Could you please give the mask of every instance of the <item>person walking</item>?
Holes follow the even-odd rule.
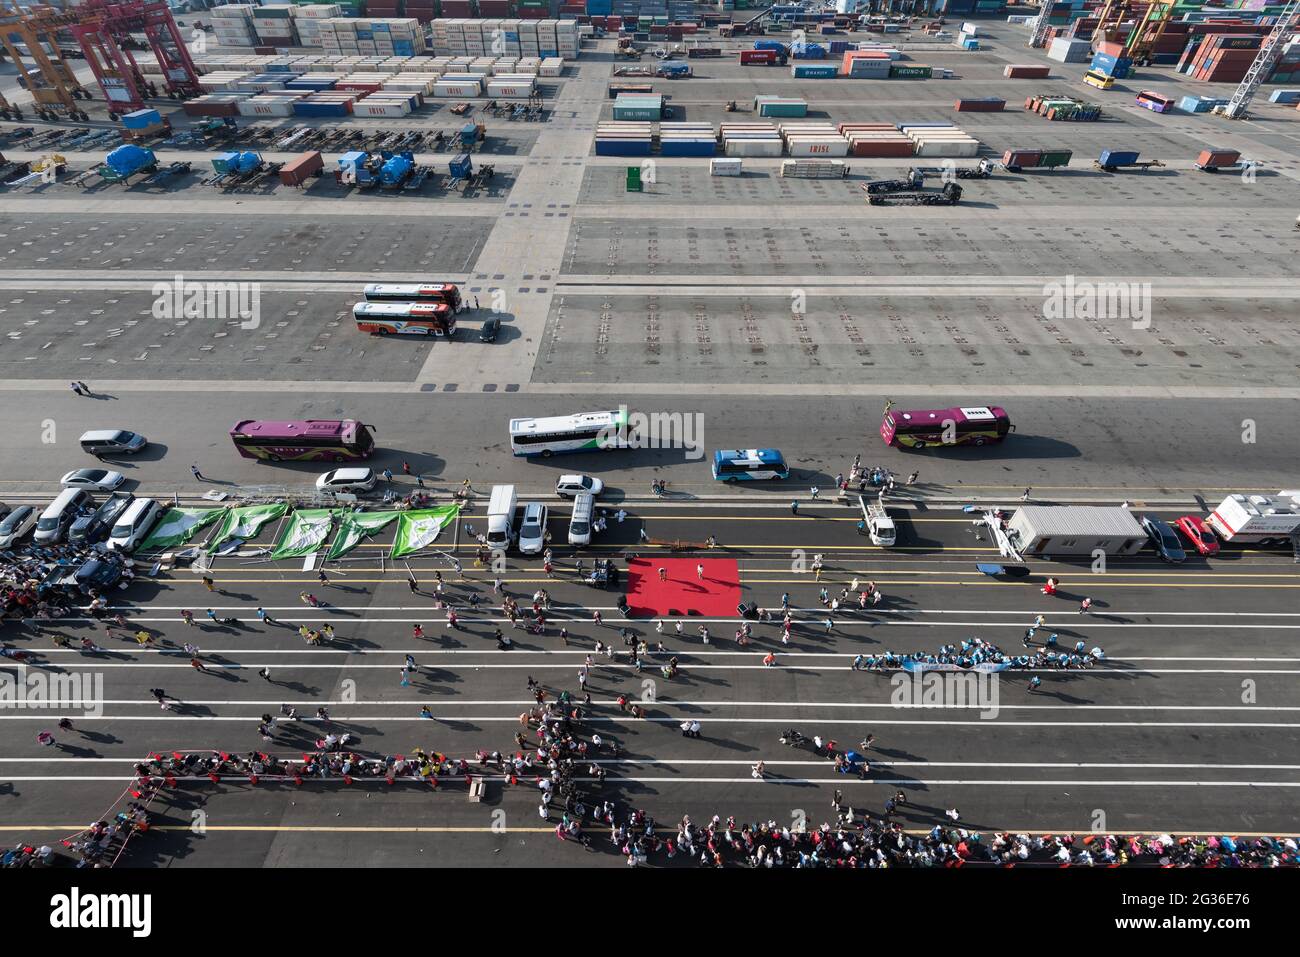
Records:
[[[202,474],[196,463],[189,466],[194,479],[198,481],[206,481],[206,478]]]
[[[203,585],[209,592],[213,592],[216,590],[214,580],[207,576],[203,576],[201,579]]]
[[[1032,487],[1026,487],[1024,491],[1021,496],[1021,502],[1028,502],[1032,491]]]
[[[262,667],[258,673],[259,677],[268,682],[271,682],[270,672],[269,667]]]
[[[915,484],[919,476],[919,471],[912,471],[909,475],[907,479],[907,484],[911,485]]]
[[[1035,692],[1041,685],[1041,678],[1038,676],[1033,676],[1029,682],[1027,690],[1030,692]]]
[[[182,619],[186,624],[187,626],[196,627],[195,624],[192,611],[186,610],[182,610],[180,614]]]
[[[697,577],[700,581],[704,580],[704,567],[701,563],[697,563]]]
[[[404,475],[411,476],[411,467],[408,461],[403,460],[401,467]]]
[[[668,578],[668,573],[666,567],[658,567],[658,575],[660,582],[667,582]]]
[[[38,733],[37,738],[38,743],[45,747],[55,747],[61,751],[64,746],[58,745],[53,735],[47,731],[43,730]]]
[[[649,541],[649,537],[643,523],[639,529],[639,542],[644,543]]]
[[[407,580],[408,588],[411,593],[414,594],[418,592],[419,584],[414,575],[410,575]]]
[[[382,475],[384,479],[387,483],[393,483],[393,473],[391,469],[386,467],[383,471]]]
[[[77,381],[72,381],[70,384],[70,388],[76,395],[81,396],[86,395],[83,391],[81,383]]]
[[[331,582],[323,568],[318,571],[318,582],[324,585],[329,585]]]
[[[1080,614],[1088,614],[1092,604],[1092,600],[1090,597],[1086,597],[1081,600],[1079,611]]]
[[[791,514],[797,516],[798,512],[799,504],[797,500],[792,500],[790,504]]]
[[[820,493],[820,489],[816,486],[812,486],[810,489],[810,498],[813,500],[818,500]]]
[[[274,619],[267,613],[263,607],[259,606],[256,610],[256,615],[263,624],[270,625],[275,623]]]
[[[424,638],[424,632],[421,624],[415,624],[413,627],[413,639],[420,640]]]
[[[160,688],[153,688],[148,691],[155,699],[159,703],[162,710],[171,710],[167,700],[167,696],[164,690]]]
[[[190,663],[191,667],[195,670],[206,674],[209,671],[198,656],[191,656]]]

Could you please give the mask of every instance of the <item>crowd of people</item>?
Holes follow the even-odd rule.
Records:
[[[632,866],[685,864],[704,867],[747,866],[753,868],[924,868],[976,865],[1010,867],[1020,865],[1103,867],[1140,866],[1219,868],[1263,868],[1300,866],[1300,847],[1294,837],[1260,837],[1085,834],[1028,835],[1007,832],[987,835],[963,828],[939,825],[924,833],[909,832],[890,816],[858,818],[852,809],[836,803],[836,821],[813,828],[784,826],[774,821],[743,823],[716,815],[701,826],[685,815],[675,826],[660,829],[646,811],[630,807],[617,808],[609,800],[592,809],[596,827],[608,827],[608,843]],[[569,821],[557,826],[557,837],[578,840],[590,847],[596,840]]]
[[[107,603],[95,588],[56,584],[57,580],[71,574],[92,558],[97,558],[115,567],[121,581],[129,583],[134,576],[135,562],[121,553],[106,549],[103,543],[47,545],[30,543],[17,550],[6,551],[0,555],[0,617],[12,619],[50,620],[65,617],[89,605],[92,613],[100,612]]]
[[[1053,669],[1057,670],[1088,669],[1105,660],[1105,651],[1097,645],[1086,651],[1085,641],[1077,641],[1070,650],[1058,648],[1058,636],[1054,633],[1047,638],[1042,646],[1030,654],[1010,655],[993,644],[976,637],[961,640],[960,645],[946,644],[934,653],[916,653],[898,654],[887,650],[879,654],[857,654],[852,658],[851,671],[883,671],[904,668],[909,664],[932,665],[954,665],[961,668],[968,669],[983,665],[1001,665],[1014,670],[1032,670]]]

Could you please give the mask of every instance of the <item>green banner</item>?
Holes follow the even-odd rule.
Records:
[[[189,542],[195,533],[213,522],[227,510],[223,508],[169,508],[148,537],[139,547],[140,551],[152,551],[165,549]]]
[[[336,509],[305,509],[295,511],[283,529],[274,546],[269,558],[273,560],[303,556],[318,550],[329,537],[335,519],[341,512]]]
[[[327,556],[329,560],[337,559],[352,550],[362,541],[388,525],[403,513],[396,511],[384,511],[380,512],[345,512],[341,519],[338,530]]]
[[[454,519],[458,513],[459,506],[454,505],[435,508],[407,511],[399,513],[398,526],[390,555],[394,559],[419,551],[431,544],[436,540],[442,528]]]
[[[221,544],[231,539],[249,540],[256,537],[266,524],[284,515],[289,507],[283,503],[270,504],[230,508],[208,542],[207,551],[214,553]]]

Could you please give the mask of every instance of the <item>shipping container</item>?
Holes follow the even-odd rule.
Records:
[[[955,102],[954,110],[960,112],[999,112],[1005,109],[1006,101],[998,98],[980,98],[978,99],[962,99]]]
[[[1099,551],[1107,555],[1131,555],[1141,551],[1148,544],[1148,537],[1142,527],[1127,509],[1120,507],[1090,506],[1021,506],[1012,516],[1007,525],[1007,535],[1014,547],[1023,555],[1046,556],[1089,556]]]
[[[741,176],[743,172],[742,166],[743,160],[739,158],[712,158],[710,164],[710,175],[715,176]]]
[[[1240,151],[1220,149],[1206,149],[1201,151],[1196,160],[1195,164],[1198,169],[1212,171],[1234,166],[1240,161]]]
[[[285,163],[279,172],[279,179],[282,184],[290,186],[300,186],[309,178],[320,174],[323,170],[323,157],[319,151],[309,151],[301,154]]]

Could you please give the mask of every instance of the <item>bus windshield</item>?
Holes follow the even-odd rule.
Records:
[[[925,448],[930,446],[967,444],[979,446],[1001,440],[1013,429],[1006,411],[999,407],[961,407],[931,410],[904,410],[887,406],[879,432],[886,444],[914,448]]]
[[[375,448],[371,428],[355,419],[340,420],[291,420],[287,421],[245,420],[236,424],[230,431],[231,438],[241,456],[269,461],[308,461],[315,460],[342,461],[368,458]]]

